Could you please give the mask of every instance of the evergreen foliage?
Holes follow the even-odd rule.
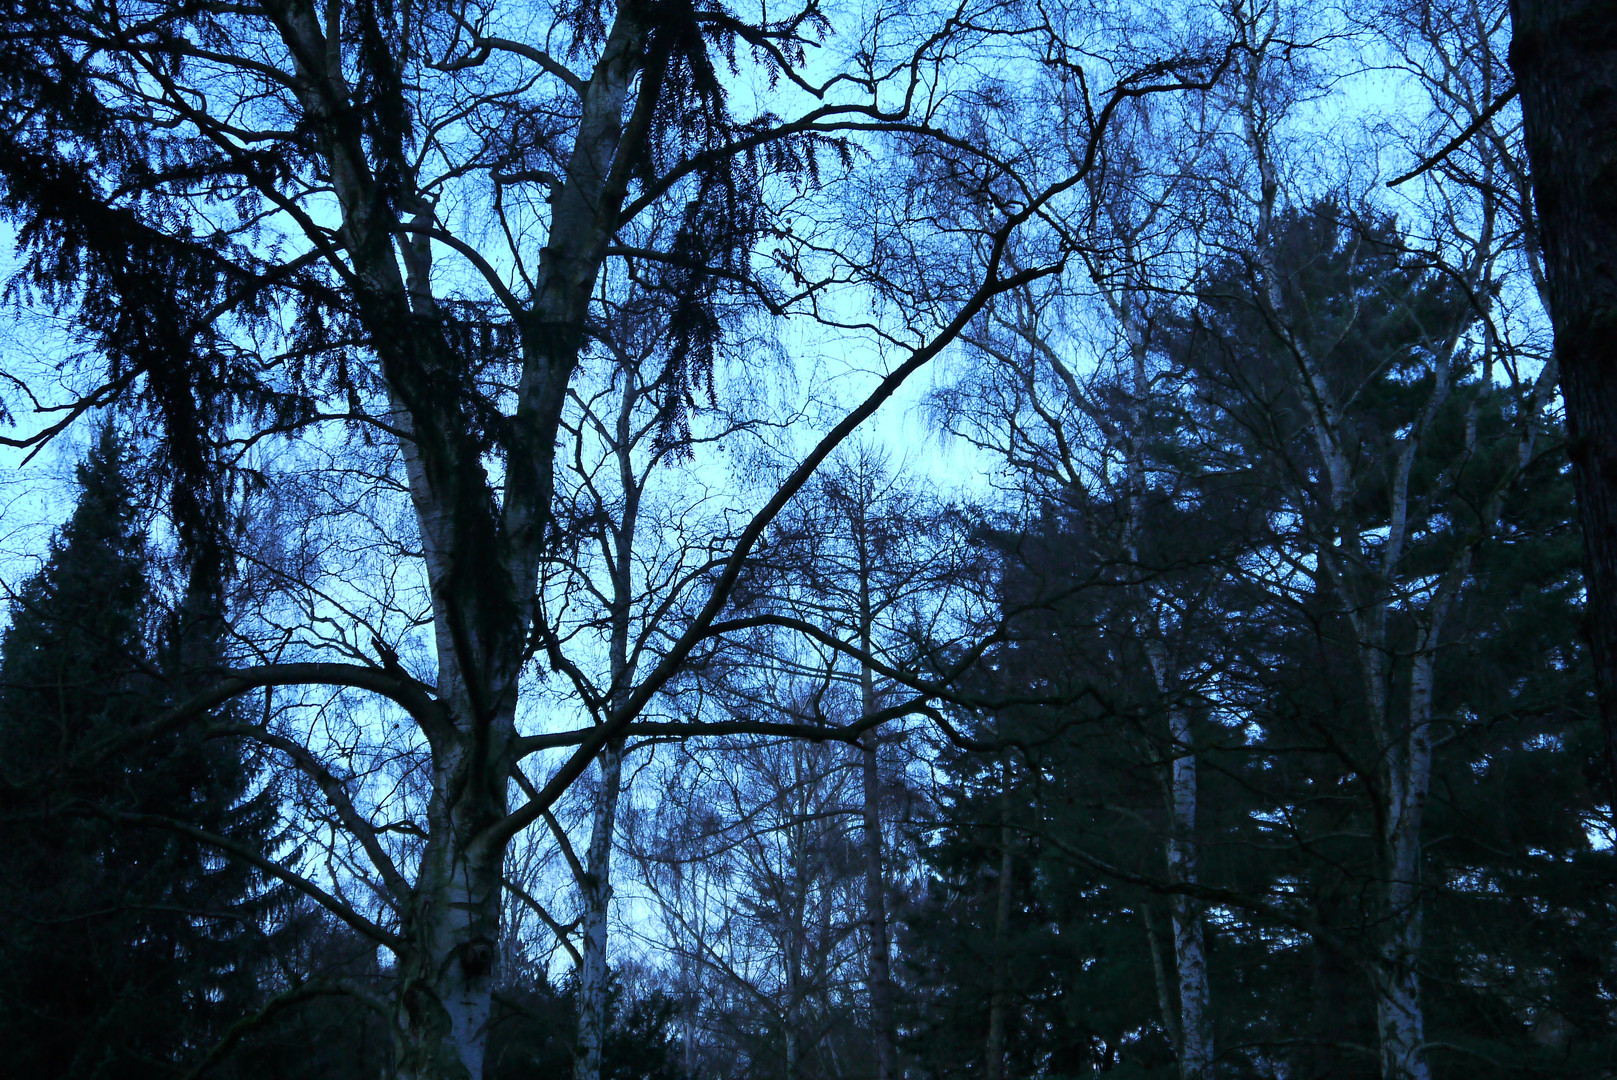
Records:
[[[565,1076],[572,1068],[577,1021],[576,988],[569,981],[554,986],[542,970],[535,970],[520,984],[515,984],[496,998],[497,1009],[492,1021],[485,1075],[490,1080],[518,1080],[533,1076]],[[676,1002],[657,991],[635,997],[627,993],[621,981],[614,977],[608,988],[601,1070],[602,1080],[684,1080],[685,1076],[670,1028],[677,1010]]]
[[[203,829],[267,854],[275,849],[277,803],[231,740],[206,740],[200,723],[131,744],[123,737],[184,697],[194,668],[217,650],[217,618],[194,596],[176,617],[163,619],[155,598],[147,545],[130,483],[130,453],[108,427],[79,470],[80,497],[73,514],[53,542],[47,562],[16,594],[0,654],[0,770],[7,794],[0,859],[0,1019],[8,1048],[8,1074],[19,1078],[168,1077],[255,1003],[279,892],[266,886],[258,871],[175,831],[127,825],[123,815],[147,815]]]
[[[1291,307],[1308,313],[1301,344],[1327,364],[1359,446],[1347,498],[1334,507],[1299,405],[1293,347],[1259,309],[1246,265],[1233,259],[1207,275],[1192,315],[1160,339],[1158,395],[1143,420],[1141,486],[1107,497],[1079,490],[1023,531],[997,534],[1001,603],[1016,629],[981,690],[992,696],[1039,688],[1069,704],[1012,707],[964,721],[978,740],[1005,747],[1001,763],[964,751],[947,755],[942,819],[929,847],[930,886],[902,944],[912,977],[911,1054],[925,1076],[978,1076],[998,969],[1015,1004],[1007,1036],[1011,1075],[1177,1076],[1163,768],[1172,751],[1163,724],[1168,708],[1189,710],[1200,766],[1198,838],[1220,1076],[1376,1077],[1376,992],[1369,974],[1381,922],[1378,796],[1382,743],[1367,715],[1358,636],[1341,592],[1308,546],[1351,534],[1365,544],[1352,573],[1380,573],[1397,441],[1430,397],[1433,338],[1468,318],[1464,299],[1403,251],[1391,222],[1352,222],[1327,203],[1288,219],[1280,246]],[[1433,776],[1418,883],[1426,931],[1420,969],[1434,1077],[1603,1077],[1617,1053],[1612,923],[1613,850],[1595,840],[1604,820],[1598,785],[1600,743],[1581,628],[1579,554],[1565,453],[1551,429],[1513,481],[1515,399],[1460,349],[1449,394],[1411,468],[1410,548],[1397,570],[1387,685],[1398,710],[1424,586],[1464,544],[1476,552],[1435,664]],[[1147,633],[1187,675],[1165,694],[1148,678]],[[1167,619],[1147,631],[1129,604],[1130,582],[1146,582]],[[996,934],[995,903],[1006,844],[1013,869],[1009,926]],[[1124,535],[1131,497],[1139,533]]]

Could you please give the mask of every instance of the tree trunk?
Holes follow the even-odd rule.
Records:
[[[788,935],[790,951],[786,966],[787,977],[786,996],[783,1013],[784,1080],[798,1080],[801,1070],[800,1016],[803,985],[800,939],[802,935],[788,927]],[[801,923],[798,918],[795,923],[800,927]]]
[[[1179,1026],[1179,1015],[1174,1003],[1162,954],[1162,947],[1148,900],[1141,903],[1140,910],[1146,931],[1151,957],[1155,988],[1164,1030],[1176,1059],[1182,1060],[1182,1041]]]
[[[1009,765],[1002,761],[1001,824],[1001,866],[997,887],[993,947],[993,967],[989,1017],[989,1029],[986,1044],[986,1080],[1005,1080],[1006,1014],[1009,996],[1009,920],[1011,905],[1013,864],[1012,835],[1009,823]]]
[[[1420,912],[1416,909],[1400,914],[1380,947],[1380,969],[1377,980],[1377,1001],[1383,1080],[1429,1080],[1430,1072],[1426,1062],[1424,1028],[1416,967],[1421,945]]]
[[[890,947],[886,904],[877,730],[866,732],[861,746],[863,843],[865,867],[865,904],[869,948],[867,985],[876,1080],[892,1080],[896,1073],[896,1044],[890,968]],[[877,707],[873,673],[867,663],[861,665],[861,705],[863,716],[873,715]],[[860,643],[867,655],[870,651],[868,573],[860,581],[864,632]]]
[[[1184,1080],[1202,1080],[1210,1074],[1213,1052],[1213,1039],[1208,1011],[1208,982],[1200,904],[1187,895],[1175,894],[1172,898],[1173,937],[1179,989],[1180,1072]],[[1172,708],[1168,714],[1173,752],[1170,793],[1171,829],[1167,855],[1169,879],[1172,884],[1195,884],[1198,878],[1196,841],[1197,769],[1189,722],[1182,709]]]
[[[585,878],[579,882],[582,895],[582,943],[578,990],[578,1026],[575,1047],[575,1080],[599,1080],[605,1031],[609,970],[607,961],[608,921],[613,890],[611,880],[616,814],[622,791],[623,741],[613,740],[600,755],[601,784],[593,815]],[[611,571],[613,591],[610,612],[609,668],[612,680],[609,699],[614,710],[623,707],[634,668],[630,658],[629,640],[634,591],[630,570],[643,488],[634,468],[634,411],[640,396],[635,374],[626,360],[620,362],[622,385],[612,448],[625,498],[620,521],[603,544]]]
[[[1213,1053],[1213,1039],[1208,1011],[1209,991],[1200,902],[1178,892],[1171,897],[1172,932],[1178,987],[1178,1020],[1175,1047],[1183,1080],[1202,1080],[1209,1074]],[[1169,827],[1166,856],[1169,883],[1175,885],[1196,885],[1198,878],[1196,835],[1197,767],[1189,720],[1183,709],[1171,703],[1167,711],[1171,760],[1167,796]],[[1127,554],[1137,574],[1140,568],[1138,539],[1143,527],[1143,498],[1146,487],[1144,459],[1146,405],[1152,392],[1147,370],[1147,333],[1127,295],[1111,300],[1130,346],[1132,390],[1126,439],[1126,487],[1129,494]],[[1139,610],[1136,623],[1158,693],[1168,697],[1178,679],[1163,639],[1163,628],[1148,587],[1137,584]]]
[[[1182,1080],[1202,1080],[1209,1076],[1214,1054],[1214,1042],[1209,1012],[1210,999],[1201,904],[1191,896],[1176,892],[1171,898],[1170,907],[1178,993],[1178,1016],[1176,1048]],[[1198,798],[1197,762],[1189,718],[1178,705],[1168,705],[1169,750],[1171,757],[1167,790],[1169,833],[1166,848],[1168,882],[1176,886],[1190,886],[1199,883],[1196,821]],[[1158,692],[1170,691],[1169,657],[1160,640],[1160,629],[1152,617],[1144,628],[1146,650]],[[1137,374],[1137,386],[1144,378]]]
[[[1514,36],[1509,58],[1520,93],[1526,144],[1531,168],[1577,496],[1583,530],[1590,625],[1605,742],[1606,770],[1613,820],[1617,822],[1617,201],[1611,193],[1617,189],[1617,15],[1607,0],[1511,0]]]
[[[409,946],[399,958],[399,984],[394,1031],[396,1074],[399,1080],[481,1080],[491,1005],[502,886],[504,845],[463,840],[484,835],[488,826],[505,816],[503,801],[481,785],[463,784],[470,754],[456,755],[442,755],[439,761],[455,768],[435,770],[428,816],[432,826],[406,914]]]
[[[623,746],[620,740],[605,747],[601,755],[601,789],[594,813],[584,881],[580,881],[583,903],[581,922],[582,937],[578,989],[578,1027],[575,1051],[575,1080],[598,1080],[606,1025],[608,980],[607,947],[609,906],[613,891],[610,874],[615,830],[615,815],[621,790]]]
[[[808,905],[812,885],[809,861],[809,798],[805,782],[804,747],[799,743],[792,746],[794,766],[792,773],[797,782],[795,797],[795,818],[788,832],[790,847],[790,869],[781,895],[780,912],[783,922],[785,993],[783,1018],[785,1080],[799,1080],[802,1070],[802,1012],[808,989],[804,972],[807,948]]]
[[[1388,752],[1385,773],[1387,812],[1383,835],[1382,938],[1378,946],[1377,1001],[1383,1080],[1428,1080],[1430,1074],[1426,1061],[1423,1014],[1419,996],[1418,967],[1422,938],[1420,885],[1421,829],[1430,782],[1431,760],[1430,720],[1436,629],[1425,631],[1412,663],[1408,730]]]
[[[862,748],[864,853],[865,857],[865,901],[869,940],[868,988],[876,1080],[892,1080],[896,1073],[896,1054],[890,966],[890,947],[885,898],[877,743],[876,732],[867,732]]]

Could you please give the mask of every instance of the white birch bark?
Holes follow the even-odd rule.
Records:
[[[608,922],[612,897],[611,870],[617,808],[621,790],[623,746],[616,741],[603,750],[599,759],[601,780],[594,811],[585,874],[580,886],[583,902],[580,926],[581,934],[578,985],[578,1026],[575,1050],[575,1077],[579,1080],[595,1080],[599,1077],[607,1018],[608,964]]]
[[[1168,882],[1175,886],[1193,886],[1199,883],[1196,823],[1198,796],[1196,754],[1188,714],[1173,698],[1179,678],[1164,639],[1163,620],[1148,586],[1135,585],[1136,624],[1158,694],[1167,701],[1169,759],[1166,798],[1169,822],[1166,856]],[[1175,891],[1170,906],[1178,1004],[1176,1049],[1182,1080],[1204,1080],[1210,1074],[1214,1053],[1202,905],[1186,892]],[[1125,452],[1125,485],[1128,500],[1127,553],[1131,565],[1139,566],[1139,535],[1143,526],[1145,411],[1150,388],[1147,370],[1147,345],[1134,300],[1126,289],[1106,293],[1129,346],[1132,381],[1128,432],[1123,433]]]
[[[324,23],[309,6],[270,2],[265,10],[295,59],[298,98],[324,157],[342,215],[341,241],[351,265],[356,299],[372,334],[398,429],[431,590],[441,722],[423,727],[433,753],[425,840],[415,883],[397,886],[401,923],[394,1037],[396,1074],[403,1080],[479,1080],[490,1015],[505,846],[511,837],[505,793],[514,768],[516,699],[553,480],[555,440],[566,384],[577,361],[584,317],[623,193],[613,189],[613,170],[625,146],[623,115],[644,35],[631,17],[619,15],[581,97],[581,119],[566,176],[558,191],[531,305],[531,333],[525,334],[513,439],[497,521],[490,516],[491,487],[457,399],[434,390],[434,379],[455,366],[440,335],[430,332],[438,313],[431,292],[430,245],[405,230],[431,220],[430,206],[407,190],[395,202],[412,220],[396,221],[372,174],[356,127],[341,120],[351,95],[344,81],[339,6],[329,5]]]
[[[1178,1011],[1170,988],[1168,973],[1163,961],[1161,940],[1148,904],[1141,904],[1141,913],[1151,954],[1154,982],[1159,1009],[1167,1038],[1177,1060],[1182,1060],[1182,1037],[1180,1032]]]
[[[1410,691],[1424,699],[1411,702],[1410,730],[1406,742],[1394,751],[1386,771],[1388,812],[1384,832],[1382,915],[1385,927],[1377,952],[1379,963],[1376,973],[1378,1026],[1384,1080],[1430,1080],[1425,1054],[1424,1018],[1420,1002],[1418,974],[1422,934],[1420,896],[1420,829],[1430,781],[1430,707],[1433,652],[1428,649],[1415,656]]]
[[[1457,328],[1433,359],[1431,388],[1416,420],[1393,442],[1385,539],[1379,550],[1367,550],[1348,508],[1356,483],[1353,437],[1342,430],[1343,410],[1317,358],[1293,334],[1272,246],[1280,196],[1269,131],[1262,118],[1265,53],[1273,39],[1272,17],[1237,5],[1232,14],[1249,47],[1236,104],[1258,176],[1256,259],[1260,303],[1299,367],[1302,402],[1322,469],[1323,489],[1316,501],[1324,515],[1316,531],[1315,555],[1338,595],[1355,636],[1368,722],[1380,749],[1378,821],[1379,931],[1372,979],[1376,992],[1381,1065],[1384,1080],[1426,1080],[1429,1076],[1418,974],[1421,946],[1421,827],[1431,782],[1433,677],[1442,628],[1469,571],[1474,551],[1496,524],[1506,492],[1528,462],[1555,368],[1552,360],[1536,382],[1518,419],[1516,470],[1500,480],[1480,509],[1478,531],[1439,572],[1437,587],[1424,603],[1405,595],[1400,584],[1407,573],[1403,562],[1417,510],[1411,498],[1411,473],[1426,434],[1451,393],[1451,366],[1461,338]],[[1488,318],[1493,294],[1488,282],[1494,258],[1496,201],[1486,199],[1465,272],[1481,318]],[[1395,616],[1413,620],[1415,639],[1408,653],[1407,713],[1394,715],[1392,622]],[[1466,451],[1476,448],[1475,403],[1466,423]],[[1503,167],[1491,149],[1486,154],[1490,171]],[[1505,186],[1512,177],[1495,176]]]
[[[1181,1042],[1180,1069],[1183,1080],[1202,1080],[1210,1074],[1213,1056],[1213,1039],[1208,1008],[1208,980],[1201,905],[1183,892],[1172,895],[1173,936],[1178,973]],[[1196,829],[1197,784],[1196,761],[1188,720],[1181,708],[1171,708],[1169,718],[1174,757],[1171,766],[1172,833],[1168,843],[1169,883],[1191,885],[1198,881]]]

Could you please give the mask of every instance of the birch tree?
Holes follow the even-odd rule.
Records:
[[[972,390],[949,388],[935,398],[949,430],[995,456],[1028,498],[1092,514],[1095,532],[1114,544],[1115,573],[1131,594],[1135,637],[1165,711],[1164,795],[1169,835],[1164,846],[1168,879],[1175,885],[1197,885],[1196,750],[1183,700],[1197,676],[1180,668],[1187,660],[1176,646],[1190,628],[1175,626],[1184,607],[1151,582],[1164,569],[1142,553],[1142,545],[1161,546],[1144,536],[1153,488],[1170,489],[1178,483],[1152,456],[1174,411],[1172,382],[1155,355],[1159,324],[1194,269],[1198,227],[1205,222],[1196,171],[1213,155],[1208,121],[1188,99],[1159,110],[1155,103],[1130,110],[1121,122],[1104,167],[1089,176],[1093,215],[1071,226],[1082,238],[1082,280],[1042,284],[1000,297],[968,335],[969,344],[993,374]],[[1206,1076],[1214,1058],[1200,905],[1189,892],[1176,893],[1171,908],[1175,988],[1167,1024],[1186,1080]],[[1073,86],[1055,79],[1051,91],[1063,116],[1074,110]],[[1104,358],[1094,365],[1083,355],[1092,349]],[[962,384],[981,378],[975,370]]]
[[[1280,132],[1308,76],[1290,67],[1289,30],[1279,15],[1235,7],[1231,17],[1248,44],[1230,99],[1246,149],[1244,191],[1254,240],[1248,267],[1257,311],[1288,355],[1313,462],[1293,466],[1294,476],[1311,476],[1308,516],[1324,531],[1304,541],[1340,600],[1355,637],[1368,722],[1382,753],[1377,812],[1383,929],[1373,979],[1377,989],[1383,1077],[1428,1077],[1419,993],[1421,822],[1431,780],[1433,670],[1446,626],[1477,551],[1497,524],[1503,498],[1532,459],[1556,376],[1553,359],[1522,375],[1511,367],[1513,454],[1463,512],[1442,509],[1473,458],[1481,458],[1477,417],[1487,408],[1499,358],[1532,353],[1512,346],[1492,303],[1523,254],[1520,242],[1527,224],[1519,149],[1508,124],[1475,101],[1498,76],[1484,17],[1473,7],[1484,34],[1468,51],[1434,30],[1424,40],[1442,66],[1420,68],[1440,106],[1471,105],[1476,121],[1469,130],[1476,169],[1443,192],[1427,260],[1457,291],[1451,314],[1428,325],[1427,358],[1414,375],[1423,396],[1400,430],[1373,434],[1353,414],[1373,375],[1334,370],[1319,349],[1333,350],[1353,332],[1371,317],[1354,304],[1336,315],[1303,311],[1298,288],[1307,270],[1282,268],[1281,224],[1286,211]],[[1422,492],[1414,464],[1438,439],[1436,426],[1451,407],[1464,411],[1463,437],[1433,486]],[[1418,319],[1419,292],[1437,287],[1410,276],[1407,296],[1386,299]],[[1385,474],[1370,488],[1365,451],[1373,439],[1383,447]],[[1419,545],[1435,543],[1446,553],[1439,562],[1421,558],[1418,580],[1409,578]],[[1371,489],[1383,503],[1373,522],[1362,519],[1361,501]],[[1479,381],[1455,394],[1470,373]],[[1235,382],[1263,389],[1229,370]],[[1400,622],[1414,637],[1400,642]],[[1388,354],[1381,364],[1408,363]],[[1408,683],[1395,694],[1394,679]]]
[[[120,402],[148,424],[169,465],[175,524],[192,549],[226,541],[231,494],[285,470],[325,470],[333,522],[355,501],[392,509],[372,519],[380,566],[321,566],[321,589],[290,594],[237,640],[245,659],[157,727],[244,694],[370,694],[419,750],[419,800],[403,821],[379,816],[367,773],[345,762],[344,745],[290,726],[236,730],[303,772],[328,802],[333,831],[380,888],[345,897],[342,883],[278,862],[260,866],[391,950],[395,1060],[400,1077],[478,1077],[489,1012],[505,852],[635,720],[715,626],[752,544],[837,444],[956,337],[993,295],[1059,268],[1059,244],[1017,270],[1004,264],[1006,246],[1077,185],[1093,153],[1075,171],[1032,168],[993,112],[957,124],[972,80],[944,74],[963,49],[1036,57],[1061,43],[1045,29],[1002,23],[998,7],[905,12],[840,26],[814,5],[781,17],[682,3],[541,7],[273,1],[260,4],[26,4],[6,10],[5,201],[24,245],[24,301],[72,313],[82,345],[57,393],[37,371],[12,372],[20,412],[35,424],[8,440],[35,448],[89,410]],[[520,711],[525,671],[568,668],[539,596],[549,573],[558,438],[570,388],[588,359],[597,294],[618,280],[612,267],[650,275],[670,301],[658,379],[677,435],[705,399],[731,302],[842,321],[827,295],[888,304],[880,323],[865,326],[882,366],[726,536],[681,631],[634,682],[572,700],[594,723],[550,735]],[[884,152],[883,133],[917,156],[947,157],[957,189],[988,192],[990,211],[969,233],[910,216],[901,197],[862,201],[852,234],[794,223],[819,184],[851,182],[859,154]],[[1120,101],[1214,79],[1224,54],[1197,48],[1190,57],[1100,74],[1090,134],[1096,141]],[[913,275],[888,257],[901,247],[948,249],[950,273]],[[779,90],[751,102],[730,65]],[[173,822],[128,818],[129,826],[183,828]]]
[[[697,759],[688,755],[665,780],[659,805],[636,814],[630,845],[666,930],[665,944],[683,965],[704,972],[703,1025],[706,1037],[727,1045],[748,1075],[779,1076],[792,1080],[857,1074],[867,1052],[857,1025],[854,990],[861,980],[862,859],[854,823],[859,818],[859,780],[839,745],[748,738],[732,740]]]
[[[875,1074],[884,1080],[896,1077],[899,1068],[888,903],[895,876],[891,847],[899,837],[890,816],[903,781],[895,787],[891,778],[905,767],[905,703],[913,700],[913,690],[887,673],[931,674],[939,665],[928,654],[945,654],[963,640],[971,644],[988,633],[980,608],[973,610],[970,587],[975,577],[959,514],[926,490],[930,481],[893,464],[878,447],[862,441],[838,458],[785,514],[758,555],[747,614],[774,633],[756,639],[754,647],[772,654],[797,655],[822,668],[812,678],[825,687],[836,685],[857,698],[857,723],[868,726],[853,748],[859,777],[867,1008]],[[792,639],[806,631],[815,636],[801,643]]]

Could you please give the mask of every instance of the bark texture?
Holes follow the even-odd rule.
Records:
[[[616,812],[621,791],[623,747],[620,740],[608,746],[599,758],[602,776],[587,855],[587,871],[580,883],[583,896],[581,956],[578,987],[578,1029],[575,1053],[575,1075],[578,1080],[596,1080],[600,1075],[605,1029],[609,970],[607,962],[608,918],[613,889],[611,882],[611,862],[616,823]]]
[[[1199,885],[1197,828],[1198,783],[1196,754],[1189,717],[1181,706],[1172,702],[1180,676],[1166,643],[1164,621],[1148,584],[1134,585],[1137,625],[1157,692],[1169,701],[1167,712],[1169,766],[1166,788],[1169,834],[1165,849],[1168,883],[1178,886]],[[1201,903],[1185,893],[1175,893],[1169,902],[1177,984],[1177,1014],[1172,1036],[1183,1080],[1203,1080],[1210,1075],[1215,1051]],[[1121,289],[1108,297],[1130,348],[1131,374],[1130,432],[1125,436],[1126,487],[1129,494],[1127,554],[1139,575],[1146,570],[1140,563],[1140,535],[1144,529],[1145,465],[1145,418],[1152,389],[1147,367],[1148,345],[1140,299]]]
[[[607,1018],[608,968],[608,923],[612,895],[612,864],[618,807],[622,793],[623,740],[611,741],[600,754],[601,781],[595,804],[585,873],[579,881],[582,903],[581,926],[582,934],[578,992],[578,1030],[575,1048],[575,1080],[599,1080]],[[639,433],[634,426],[634,413],[643,392],[628,355],[620,358],[621,395],[609,444],[624,498],[620,519],[602,541],[611,574],[609,661],[612,709],[621,709],[627,699],[627,689],[636,669],[629,647],[635,585],[631,569],[646,475],[636,471],[633,453]]]
[[[1607,0],[1512,0],[1514,38],[1509,55],[1520,96],[1566,416],[1576,492],[1584,536],[1590,628],[1605,736],[1605,763],[1613,816],[1617,819],[1617,9]]]
[[[438,707],[417,716],[431,747],[433,766],[423,854],[416,881],[406,882],[374,842],[371,853],[404,915],[399,947],[400,986],[394,1030],[397,1074],[404,1080],[479,1080],[490,1012],[504,849],[518,827],[505,803],[517,756],[515,710],[553,486],[556,437],[568,382],[578,362],[590,295],[617,223],[629,168],[641,152],[658,73],[646,69],[644,30],[629,13],[619,13],[581,97],[581,117],[567,172],[555,194],[549,233],[521,331],[522,368],[502,481],[492,480],[459,382],[464,362],[445,336],[443,313],[432,293],[431,244],[410,228],[431,224],[431,204],[414,188],[408,160],[383,162],[403,179],[395,186],[379,181],[372,153],[352,115],[352,90],[345,82],[337,7],[322,21],[312,7],[276,0],[266,10],[295,62],[299,105],[328,171],[342,215],[341,234],[355,300],[390,396],[432,596]],[[623,118],[636,77],[642,86],[627,124]]]
[[[1208,979],[1201,906],[1187,895],[1175,893],[1171,905],[1179,994],[1180,1072],[1184,1080],[1203,1080],[1210,1075],[1213,1057],[1213,1037],[1208,1008]],[[1173,708],[1169,717],[1174,756],[1171,766],[1170,806],[1171,818],[1167,857],[1170,884],[1194,885],[1199,881],[1196,839],[1197,769],[1189,722],[1182,709]]]

